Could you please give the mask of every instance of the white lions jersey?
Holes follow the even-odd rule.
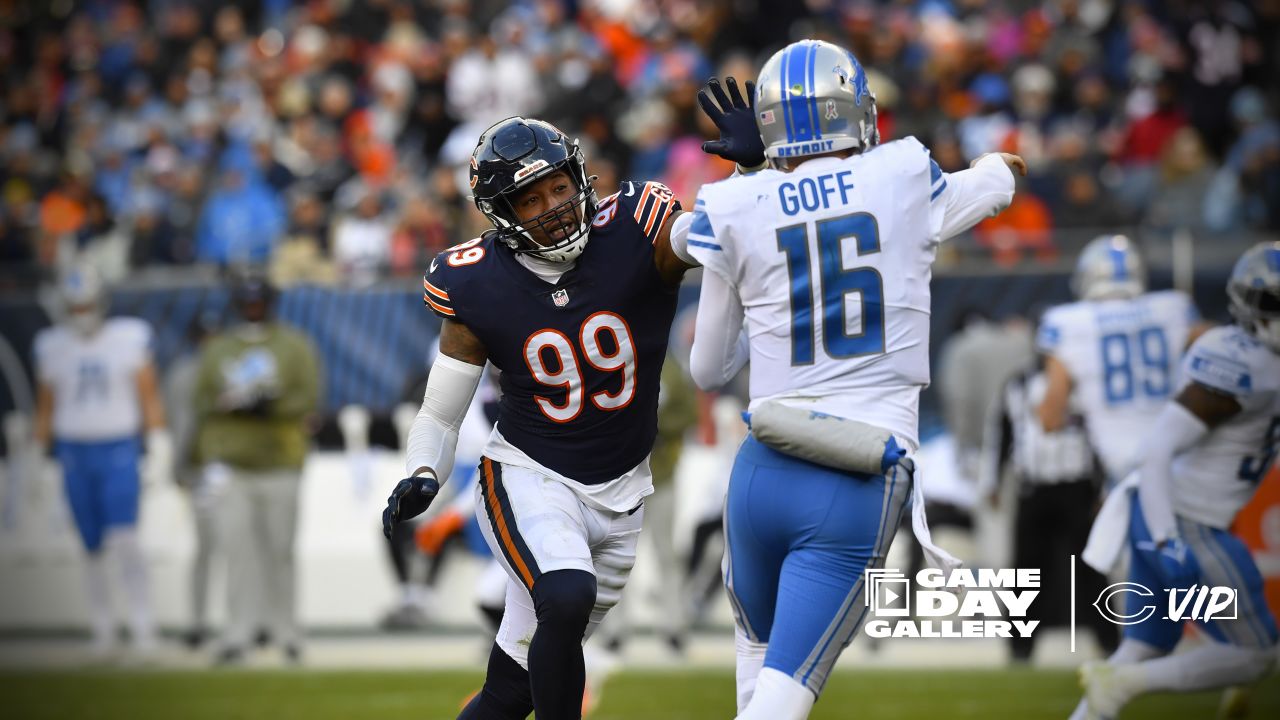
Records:
[[[151,359],[152,329],[144,320],[119,317],[106,319],[98,332],[86,338],[70,328],[58,325],[42,330],[35,339],[34,349],[37,377],[53,389],[53,436],[59,441],[92,442],[122,439],[139,434],[141,430],[141,411],[137,387],[137,374]]]
[[[706,269],[723,277],[736,290],[744,310],[750,350],[750,410],[769,398],[886,428],[914,450],[918,447],[918,392],[929,383],[929,331],[931,267],[939,241],[1006,207],[1014,191],[1012,175],[997,157],[962,175],[945,176],[916,139],[907,137],[846,158],[824,157],[808,160],[789,173],[770,169],[704,186],[700,191],[688,237],[689,251]]]
[[[1147,428],[1177,386],[1178,364],[1198,314],[1189,296],[1177,291],[1158,291],[1130,299],[1080,301],[1052,308],[1045,315],[1038,333],[1038,348],[1062,362],[1071,376],[1076,403],[1085,418],[1089,439],[1110,478],[1118,481],[1140,463],[1139,443]]]
[[[1238,326],[1212,328],[1195,342],[1183,362],[1184,383],[1193,381],[1235,397],[1243,409],[1240,413],[1213,429],[1196,444],[1176,457],[1172,466],[1174,508],[1178,514],[1212,527],[1228,529],[1241,507],[1247,504],[1280,451],[1280,357]]]

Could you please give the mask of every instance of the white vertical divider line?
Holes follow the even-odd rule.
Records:
[[[1076,651],[1076,554],[1071,554],[1070,579],[1070,652],[1074,654]]]

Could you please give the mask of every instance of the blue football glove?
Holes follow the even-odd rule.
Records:
[[[393,490],[382,515],[382,519],[384,536],[389,540],[395,524],[415,517],[426,511],[439,492],[440,485],[433,474],[428,473],[423,475],[402,479]]]
[[[707,82],[707,88],[699,91],[698,100],[703,110],[719,130],[721,135],[719,140],[707,141],[702,144],[703,151],[732,161],[745,168],[757,167],[765,162],[765,146],[756,124],[754,104],[754,84],[751,80],[746,83],[747,99],[743,98],[734,77],[724,78],[729,90],[727,95],[716,77]]]
[[[1179,538],[1170,538],[1158,544],[1148,541],[1138,543],[1137,548],[1154,568],[1160,576],[1166,588],[1188,588],[1199,580],[1200,569],[1194,555],[1186,544]]]

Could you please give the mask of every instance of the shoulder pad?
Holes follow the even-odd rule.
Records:
[[[1255,391],[1255,360],[1259,357],[1256,353],[1266,351],[1244,331],[1234,326],[1212,328],[1202,335],[1188,351],[1184,363],[1184,369],[1188,378],[1208,387],[1237,396],[1247,395]]]
[[[437,315],[444,319],[456,319],[455,305],[449,293],[456,288],[458,270],[482,263],[494,250],[493,236],[488,232],[480,237],[445,249],[434,258],[423,280],[423,302]]]
[[[1044,315],[1037,331],[1036,343],[1037,349],[1043,352],[1052,353],[1063,344],[1065,337],[1071,333],[1073,319],[1076,314],[1077,305],[1074,303],[1051,307]]]

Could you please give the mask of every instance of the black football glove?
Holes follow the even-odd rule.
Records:
[[[729,90],[727,96],[717,78],[713,77],[707,82],[707,88],[699,91],[698,98],[699,104],[721,133],[720,140],[707,141],[702,144],[703,151],[732,161],[745,168],[753,168],[765,163],[765,146],[756,124],[754,104],[754,84],[751,80],[746,83],[747,99],[743,98],[734,77],[724,78]]]
[[[384,536],[390,540],[394,524],[416,517],[427,510],[439,492],[440,485],[434,475],[429,472],[422,475],[402,479],[393,490],[382,515]]]

